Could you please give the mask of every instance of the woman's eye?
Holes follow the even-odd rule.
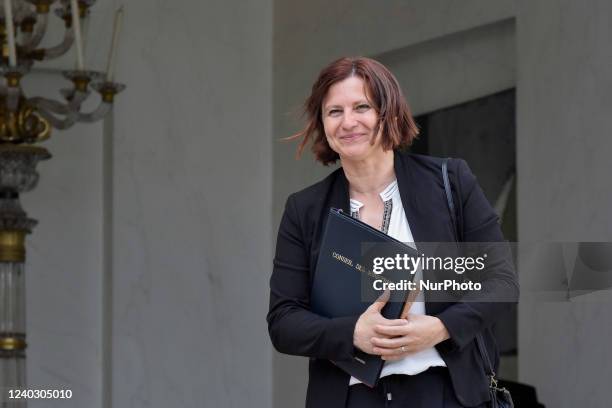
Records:
[[[337,109],[333,109],[328,112],[329,117],[330,116],[339,116],[337,115],[341,114],[341,110]]]
[[[360,112],[364,112],[370,109],[370,106],[366,104],[361,104],[356,107],[356,111]]]

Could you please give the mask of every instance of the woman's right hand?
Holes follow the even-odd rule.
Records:
[[[392,326],[403,325],[408,322],[404,319],[396,319],[392,320],[384,318],[381,313],[381,311],[389,299],[390,295],[390,291],[385,291],[380,297],[361,314],[355,326],[353,341],[354,346],[366,353],[370,354],[374,354],[373,349],[372,338],[376,337],[380,338],[381,334],[375,331],[374,328],[378,325]]]

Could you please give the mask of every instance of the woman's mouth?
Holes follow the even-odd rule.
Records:
[[[363,133],[350,133],[352,134],[348,134],[340,136],[340,139],[344,141],[349,141],[347,142],[353,141],[364,135]]]

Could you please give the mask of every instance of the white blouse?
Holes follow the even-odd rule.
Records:
[[[416,249],[416,246],[403,207],[399,191],[397,180],[394,181],[381,192],[380,195],[384,203],[384,213],[382,230],[390,236]],[[400,360],[385,362],[380,378],[394,374],[415,375],[435,366],[447,366],[436,349],[432,347],[410,355]],[[420,292],[417,297],[410,310],[410,314],[425,314],[424,294]],[[350,199],[350,209],[351,215],[358,218],[360,209],[365,205],[355,199]],[[415,281],[420,281],[422,278],[422,271],[420,268],[415,275]],[[357,384],[362,382],[351,376],[349,385]]]

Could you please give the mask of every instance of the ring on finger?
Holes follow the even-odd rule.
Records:
[[[406,352],[406,348],[405,346],[401,346],[400,349],[401,352],[404,353]]]

